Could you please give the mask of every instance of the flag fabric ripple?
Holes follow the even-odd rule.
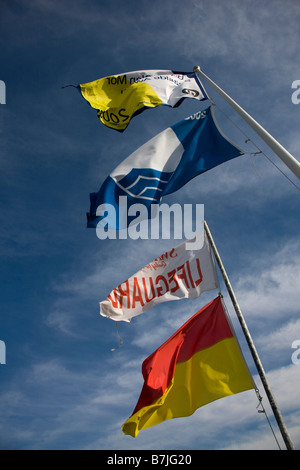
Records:
[[[130,321],[132,317],[139,315],[164,302],[189,298],[197,298],[204,292],[218,288],[218,278],[211,248],[205,233],[203,239],[203,246],[192,249],[187,249],[191,240],[186,241],[159,256],[113,290],[106,299],[100,302],[100,315],[116,321]]]
[[[224,311],[221,299],[217,297],[198,312],[191,318],[170,338],[144,361],[142,368],[144,383],[138,402],[130,418],[122,425],[123,433],[136,437],[141,430],[151,427],[170,419],[192,415],[200,407],[221,398],[255,388],[255,385],[245,362],[231,326]]]
[[[238,147],[226,138],[221,132],[215,120],[213,108],[209,107],[185,119],[166,129],[154,137],[139,148],[117,166],[106,179],[98,192],[90,194],[90,211],[87,215],[88,220],[87,227],[96,227],[103,217],[107,206],[113,206],[115,210],[115,225],[110,228],[117,229],[126,228],[128,221],[123,222],[119,209],[119,196],[127,196],[127,209],[134,204],[142,204],[147,208],[149,220],[151,216],[151,205],[160,203],[163,196],[173,193],[181,188],[193,178],[227,161],[243,154],[243,150]]]
[[[94,108],[98,111],[99,120],[107,127],[123,132],[127,127],[132,117],[133,117],[147,109],[163,105],[174,107],[178,107],[185,98],[191,98],[204,101],[207,97],[203,88],[195,73],[179,72],[174,72],[170,70],[145,70],[143,71],[137,71],[105,77],[85,84],[82,84],[78,87],[82,95],[89,103]]]

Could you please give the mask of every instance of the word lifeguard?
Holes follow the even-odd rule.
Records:
[[[113,290],[104,301],[100,302],[100,314],[114,320],[130,321],[130,319],[163,302],[185,298],[197,298],[202,292],[214,289],[218,287],[218,280],[210,246],[205,236],[203,236],[204,242],[201,248],[192,250],[187,247],[191,244],[191,240],[187,241],[156,258],[145,266],[132,276]]]
[[[139,279],[135,276],[129,281],[129,280],[114,289],[112,295],[108,296],[113,308],[120,308],[135,309],[138,303],[143,307],[144,307],[146,303],[152,302],[155,298],[159,298],[168,292],[174,293],[182,287],[188,289],[195,289],[203,281],[203,276],[201,271],[199,258],[196,258],[192,266],[188,259],[186,263],[172,270],[165,275],[158,274],[157,276],[143,277]],[[185,285],[180,286],[181,282]]]

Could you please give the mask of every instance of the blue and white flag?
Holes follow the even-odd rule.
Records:
[[[162,197],[178,190],[196,176],[244,153],[241,149],[227,139],[221,132],[215,120],[213,109],[210,105],[209,107],[185,119],[166,129],[141,146],[114,169],[104,182],[98,193],[90,193],[90,200],[91,204],[88,216],[88,227],[96,227],[103,216],[105,210],[105,206],[114,207],[116,216],[116,229],[126,228],[120,223],[119,212],[119,196],[127,196],[126,201],[127,210],[134,204],[142,204],[148,209],[149,219],[151,205],[160,203]]]

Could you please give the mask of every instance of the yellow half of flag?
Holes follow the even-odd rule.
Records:
[[[131,83],[126,79],[126,75],[116,77],[107,77],[80,86],[82,95],[90,104],[94,108],[98,110],[98,116],[100,121],[107,126],[122,131],[126,128],[133,115],[146,107],[154,107],[162,105],[162,101],[149,84],[145,83]],[[116,82],[113,86],[112,83],[113,78]],[[121,77],[122,80],[116,81]],[[108,78],[112,81],[107,82]]]
[[[176,332],[173,336],[148,358],[143,362],[143,374],[145,381],[138,403],[131,417],[121,426],[124,433],[136,437],[140,430],[148,428],[170,419],[191,415],[200,407],[218,399],[244,391],[255,388],[254,383],[225,314],[219,296],[197,313]]]

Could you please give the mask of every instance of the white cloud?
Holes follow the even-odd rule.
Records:
[[[252,316],[263,316],[264,319],[278,320],[279,317],[288,319],[299,312],[299,300],[298,296],[300,283],[300,273],[299,269],[300,261],[300,246],[298,241],[290,241],[276,252],[273,245],[267,250],[264,255],[259,258],[254,258],[250,265],[239,274],[239,278],[236,283],[236,291],[245,310],[251,313]],[[274,252],[270,251],[273,247]]]
[[[168,421],[160,425],[141,432],[136,439],[122,435],[121,426],[131,413],[137,401],[142,385],[141,365],[142,357],[138,354],[133,359],[126,349],[120,349],[117,353],[113,353],[110,358],[102,359],[102,365],[96,358],[88,367],[74,367],[57,358],[36,362],[19,377],[15,379],[0,398],[4,425],[8,416],[17,415],[26,408],[27,419],[15,429],[9,424],[6,428],[6,436],[18,446],[18,442],[22,442],[22,448],[49,449],[60,447],[60,442],[64,442],[65,448],[73,445],[72,436],[79,433],[82,437],[80,448],[93,449],[140,449],[192,449],[219,448],[219,439],[222,435],[222,448],[247,449],[276,449],[277,445],[264,416],[257,412],[258,400],[253,390],[214,402],[197,410],[193,416]],[[268,374],[268,378],[295,445],[299,446],[300,442],[299,410],[299,377],[298,366],[291,365],[273,371]],[[279,441],[282,441],[262,387],[259,392],[264,396],[263,401]],[[21,381],[23,385],[17,395],[14,391]]]
[[[145,357],[166,340],[211,294],[194,302],[174,302],[140,316],[129,325],[119,325],[124,345],[112,354],[108,349],[117,345],[114,322],[99,317],[98,303],[117,285],[171,245],[169,241],[102,243],[81,235],[80,241],[73,241],[84,226],[89,190],[94,190],[119,159],[125,157],[161,126],[186,116],[196,103],[186,104],[176,110],[162,109],[146,113],[121,137],[100,128],[95,115],[66,90],[60,95],[57,87],[75,80],[99,78],[95,74],[118,73],[134,67],[147,67],[145,59],[155,67],[192,69],[197,63],[276,136],[296,157],[298,150],[297,118],[300,107],[292,105],[290,83],[298,78],[299,8],[297,2],[256,2],[251,0],[227,2],[190,0],[187,6],[180,1],[129,2],[121,11],[122,22],[116,12],[125,2],[80,2],[35,0],[1,7],[1,23],[3,27],[3,71],[8,73],[7,105],[2,106],[1,161],[3,177],[1,211],[4,218],[0,234],[5,243],[1,253],[16,258],[16,265],[5,264],[4,281],[18,283],[21,298],[27,301],[18,306],[19,298],[3,297],[9,332],[15,308],[28,331],[34,325],[31,336],[25,342],[32,341],[31,355],[25,358],[20,321],[19,346],[14,353],[15,369],[8,369],[7,380],[1,383],[1,446],[20,448],[75,448],[124,449],[209,448],[272,449],[277,447],[263,415],[256,413],[257,400],[253,391],[215,402],[200,409],[192,417],[173,420],[143,432],[135,439],[122,435],[120,426],[133,410],[142,386],[141,364]],[[247,156],[227,163],[190,182],[181,192],[180,197],[211,202],[208,217],[215,225],[221,212],[227,226],[236,225],[238,215],[229,213],[228,205],[243,211],[251,210],[263,232],[271,233],[274,221],[269,218],[269,209],[284,199],[288,213],[283,240],[269,240],[266,247],[256,238],[244,257],[235,249],[244,234],[227,243],[220,230],[220,239],[230,264],[234,288],[262,357],[271,385],[295,443],[300,449],[299,406],[299,367],[291,363],[291,341],[299,338],[299,243],[290,237],[292,205],[296,199],[284,178],[262,156],[254,158],[259,178]],[[45,277],[43,296],[36,292],[49,265],[49,275],[57,276],[50,288]],[[40,255],[41,259],[25,268],[24,256]],[[80,106],[80,118],[69,120],[71,113],[76,116]],[[74,235],[74,220],[81,225]],[[9,36],[8,28],[19,33]],[[79,203],[84,193],[87,201]],[[231,129],[227,135],[237,135]]]
[[[300,320],[296,319],[283,324],[280,328],[276,329],[273,331],[269,331],[265,334],[259,337],[257,341],[261,348],[268,352],[272,354],[287,354],[291,357],[294,350],[292,347],[293,342],[296,340],[300,340]]]

